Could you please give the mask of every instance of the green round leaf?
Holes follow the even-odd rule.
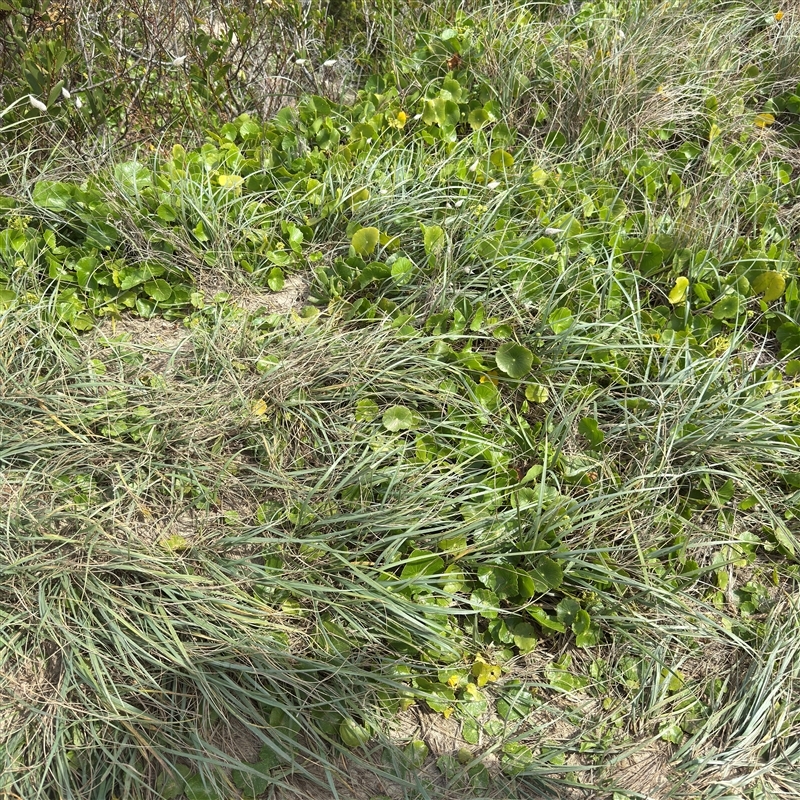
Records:
[[[213,787],[204,785],[202,777],[198,774],[193,774],[186,780],[184,788],[184,794],[187,800],[219,800],[219,792]]]
[[[581,608],[576,614],[571,627],[576,636],[576,642],[577,646],[582,647],[592,646],[598,643],[600,636],[599,628],[593,623],[588,612]]]
[[[503,754],[501,758],[501,768],[504,773],[512,775],[518,775],[524,772],[534,761],[534,755],[530,748],[518,742],[508,742],[503,749]]]
[[[559,621],[566,625],[573,625],[578,613],[581,609],[580,604],[572,598],[563,597],[556,608],[556,614]]]
[[[561,585],[563,581],[563,572],[562,568],[558,562],[547,556],[541,556],[537,561],[535,566],[529,570],[529,574],[533,580],[537,591],[542,592],[558,589]]]
[[[446,243],[445,233],[442,227],[437,225],[429,226],[421,224],[423,233],[424,247],[426,252],[429,256],[437,253],[443,248]]]
[[[283,289],[285,281],[283,270],[279,267],[275,266],[269,272],[267,278],[267,282],[270,289],[275,292],[279,292]]]
[[[666,722],[659,728],[659,735],[661,739],[677,745],[681,743],[683,739],[683,731],[677,723],[671,722]]]
[[[114,174],[122,189],[128,194],[132,194],[152,184],[152,175],[147,168],[135,161],[121,163],[116,165],[114,169]]]
[[[444,562],[442,558],[431,551],[421,549],[417,549],[411,552],[408,562],[404,566],[400,576],[401,580],[411,580],[418,577],[427,577],[441,574],[444,568]]]
[[[452,564],[445,569],[443,574],[444,578],[443,590],[445,594],[455,594],[461,591],[464,587],[466,576],[456,564]]]
[[[548,323],[555,334],[559,335],[565,332],[571,327],[573,320],[573,316],[570,310],[565,308],[557,308],[548,316]]]
[[[378,228],[374,227],[366,227],[359,230],[352,236],[351,244],[358,255],[363,256],[370,255],[375,251],[380,239],[380,232]]]
[[[379,410],[376,402],[370,398],[363,398],[357,401],[355,415],[356,421],[361,422],[371,422],[378,416]]]
[[[732,294],[722,298],[716,303],[712,313],[714,318],[720,320],[734,318],[741,312],[741,297],[737,294]]]
[[[488,410],[493,411],[498,408],[500,400],[500,396],[498,388],[491,382],[477,384],[474,388],[473,392],[476,400],[480,405]]]
[[[478,580],[499,598],[504,599],[514,597],[518,594],[518,578],[517,573],[513,567],[502,565],[483,565],[478,568]]]
[[[171,222],[176,221],[177,215],[171,204],[167,203],[161,203],[156,210],[156,213],[158,217],[167,222]]]
[[[166,280],[161,279],[156,279],[156,280],[145,283],[143,288],[148,295],[154,300],[158,302],[164,302],[170,298],[172,294],[172,289]]]
[[[397,432],[405,430],[412,430],[417,427],[417,421],[413,412],[405,406],[395,405],[385,411],[382,419],[383,425],[386,429],[392,432]]]
[[[71,184],[44,180],[39,180],[34,187],[32,199],[34,204],[39,207],[54,211],[62,211],[67,209],[73,201],[75,191],[75,187]]]
[[[531,244],[530,248],[533,252],[544,255],[554,255],[557,251],[556,245],[553,239],[546,236],[542,236],[537,239]]]
[[[485,589],[478,589],[471,594],[469,602],[472,608],[480,614],[484,619],[496,619],[498,615],[499,605],[499,599],[491,590]]]
[[[476,720],[468,717],[462,721],[462,730],[461,734],[463,739],[470,744],[477,745],[480,740],[480,726]]]
[[[201,219],[197,224],[192,231],[195,237],[199,242],[204,243],[209,241],[209,237],[205,230],[204,224]]]
[[[187,780],[191,774],[191,769],[187,766],[182,764],[178,764],[174,766],[175,774],[170,774],[166,772],[162,773],[158,780],[157,785],[159,789],[159,796],[165,800],[172,800],[182,794]]]
[[[404,753],[410,767],[419,769],[423,766],[429,753],[429,749],[425,742],[416,738],[410,742],[405,748]]]
[[[564,633],[565,629],[564,624],[549,616],[547,612],[540,606],[532,605],[526,608],[529,615],[545,630],[553,630]]]
[[[472,130],[478,130],[488,123],[490,121],[490,117],[487,111],[482,108],[476,108],[471,111],[468,118],[468,122]]]
[[[292,260],[292,256],[289,251],[281,250],[275,250],[273,251],[267,251],[265,254],[267,259],[272,263],[280,267],[289,265]]]
[[[578,424],[578,430],[581,435],[588,440],[592,448],[598,448],[605,438],[605,434],[599,427],[597,419],[586,417],[581,420]]]
[[[351,748],[356,748],[361,746],[369,740],[370,736],[369,729],[364,726],[358,724],[355,720],[350,717],[346,717],[341,723],[339,727],[339,734],[345,745]]]
[[[527,623],[519,623],[514,626],[513,633],[514,642],[521,654],[526,654],[531,652],[535,649],[537,642],[537,633],[534,627]]]
[[[232,778],[235,785],[242,790],[243,797],[248,798],[254,798],[259,796],[266,791],[270,782],[269,774],[255,774],[242,770],[234,769],[232,772]]]
[[[631,259],[634,265],[639,268],[644,275],[650,274],[658,269],[663,264],[664,258],[664,254],[662,248],[654,242],[650,242],[637,239],[629,239],[621,245],[622,249]]]
[[[408,284],[412,280],[415,266],[411,260],[405,257],[400,257],[393,262],[391,268],[391,275],[395,284],[399,286],[403,286]]]
[[[523,377],[530,371],[533,361],[533,354],[528,348],[513,342],[507,342],[499,347],[496,354],[496,361],[498,368],[515,380]]]

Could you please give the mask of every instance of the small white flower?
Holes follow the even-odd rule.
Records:
[[[465,273],[469,275],[470,274],[472,274],[473,270],[469,267],[465,267],[464,270]]]
[[[495,189],[500,185],[499,181],[495,180],[494,180],[487,184],[487,188],[491,190]]]
[[[457,201],[454,203],[455,208],[459,208],[463,205],[464,201],[464,198],[462,198]]]
[[[477,169],[479,165],[479,161],[476,159],[473,163],[468,169],[469,172],[475,172]]]
[[[329,59],[324,62],[322,66],[325,68],[329,68],[333,66],[337,63],[337,59]]]
[[[173,59],[172,64],[172,65],[177,67],[182,66],[185,62],[188,56],[184,55],[183,56],[179,56]]]
[[[549,236],[558,234],[563,232],[563,229],[556,228],[552,227],[547,227],[544,229],[544,233]]]
[[[63,99],[68,100],[70,99],[71,95],[71,93],[65,88],[67,87],[62,87],[61,92]]]
[[[295,60],[295,64],[301,66],[306,64],[307,63],[307,59],[303,58],[299,58]]]
[[[47,106],[42,102],[38,99],[32,95],[28,95],[30,105],[41,112],[46,113],[47,111]]]
[[[414,121],[418,120],[422,118],[422,113],[417,113],[413,118]]]
[[[75,105],[78,110],[82,109],[83,104],[79,96],[76,96],[75,101]]]

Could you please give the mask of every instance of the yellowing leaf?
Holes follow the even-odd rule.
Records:
[[[243,177],[236,175],[232,175],[220,174],[217,179],[219,185],[228,188],[237,188],[243,181]]]
[[[188,549],[189,543],[185,537],[178,535],[173,535],[159,540],[158,544],[164,549],[169,552],[179,552]]]
[[[755,126],[759,128],[764,128],[772,125],[775,121],[775,117],[770,113],[765,112],[757,114],[754,121]]]
[[[387,118],[387,122],[389,125],[391,127],[399,129],[404,127],[407,121],[408,117],[406,113],[401,110],[394,115]]]
[[[785,290],[785,278],[778,272],[770,270],[762,273],[752,282],[751,287],[756,293],[763,294],[764,301],[771,302],[780,298],[783,294]]]
[[[264,415],[267,411],[267,404],[263,399],[259,399],[253,404],[252,411],[253,415],[259,417]]]
[[[501,666],[487,663],[481,656],[477,656],[471,670],[472,675],[475,677],[478,687],[482,687],[491,682],[495,682],[502,676]]]
[[[465,695],[468,695],[472,701],[480,701],[484,699],[484,697],[479,691],[475,685],[469,682],[464,689]]]
[[[498,169],[507,169],[513,166],[514,162],[513,156],[507,151],[502,149],[493,151],[490,157],[491,164]]]
[[[684,276],[680,276],[676,280],[675,284],[668,296],[669,302],[674,305],[684,302],[689,284],[689,280]]]
[[[534,166],[531,170],[530,178],[532,183],[537,186],[543,186],[547,183],[549,176],[545,170],[538,166]]]
[[[549,391],[547,387],[536,384],[529,384],[525,390],[525,397],[529,402],[544,403],[549,399]]]
[[[452,706],[451,707],[447,707],[442,713],[444,718],[447,719],[451,716],[454,710]]]

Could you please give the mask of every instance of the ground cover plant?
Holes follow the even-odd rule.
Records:
[[[798,795],[800,419],[800,312],[797,156],[800,134],[800,42],[797,11],[764,3],[598,2],[541,4],[505,1],[492,4],[262,5],[240,11],[199,5],[165,37],[147,39],[148,17],[126,5],[114,16],[73,17],[72,7],[0,5],[18,63],[4,62],[4,171],[0,201],[0,775],[0,796],[29,798],[512,798],[592,797],[778,798]],[[301,87],[275,112],[258,72],[291,76]],[[98,74],[137,78],[93,99],[90,63]],[[134,44],[147,58],[120,58]]]

